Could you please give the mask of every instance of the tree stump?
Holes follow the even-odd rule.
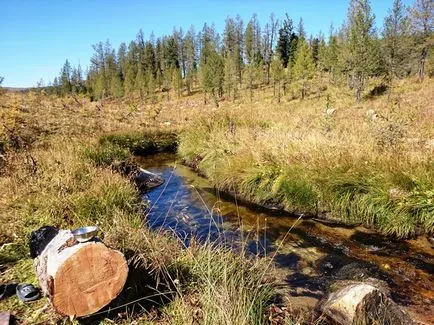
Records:
[[[97,240],[80,243],[75,239],[70,230],[60,230],[58,234],[50,241],[41,253],[35,260],[35,266],[37,275],[42,292],[48,297],[56,311],[62,315],[75,316],[79,317],[93,314],[111,302],[121,291],[126,281],[128,273],[128,267],[124,256],[119,252],[109,248]]]

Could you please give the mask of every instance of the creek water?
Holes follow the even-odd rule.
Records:
[[[165,183],[146,194],[142,199],[151,201],[146,223],[152,228],[170,230],[187,245],[193,237],[200,241],[208,240],[230,246],[239,251],[241,247],[250,254],[273,257],[276,269],[274,273],[281,293],[289,298],[289,304],[295,308],[312,307],[327,294],[328,287],[334,280],[360,280],[372,277],[385,281],[389,286],[393,300],[406,309],[413,318],[426,324],[434,324],[434,251],[426,237],[410,240],[399,240],[388,238],[362,227],[350,227],[338,226],[314,219],[266,209],[253,205],[239,203],[235,197],[224,195],[215,190],[205,178],[199,176],[189,168],[177,162],[174,154],[159,154],[152,156],[138,158],[138,163],[144,168],[164,177]]]

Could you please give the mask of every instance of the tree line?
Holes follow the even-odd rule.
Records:
[[[422,81],[427,74],[434,74],[434,0],[417,0],[408,8],[399,0],[395,0],[385,19],[381,31],[377,30],[375,20],[369,0],[350,0],[346,21],[337,30],[331,26],[328,35],[307,36],[302,18],[296,25],[288,14],[278,20],[273,13],[262,27],[255,13],[245,26],[240,16],[226,18],[223,34],[218,33],[212,25],[205,24],[198,33],[193,25],[185,32],[182,28],[174,29],[172,34],[156,38],[152,35],[146,40],[142,29],[128,45],[122,42],[116,51],[108,41],[93,45],[94,53],[85,72],[79,67],[72,67],[67,59],[59,74],[48,88],[59,94],[86,94],[95,100],[111,97],[119,98],[131,94],[139,95],[143,101],[156,102],[158,94],[164,94],[169,100],[171,96],[181,97],[184,92],[191,94],[195,85],[200,85],[205,101],[213,101],[217,106],[223,96],[235,100],[244,90],[253,98],[254,89],[271,83],[274,87],[274,94],[278,102],[289,85],[295,85],[304,99],[315,78],[326,75],[331,83],[345,84],[354,91],[355,99],[360,100],[368,78],[381,75],[390,86],[397,79],[415,75]]]

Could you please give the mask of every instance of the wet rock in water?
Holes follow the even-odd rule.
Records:
[[[326,315],[339,324],[345,325],[360,324],[374,324],[379,322],[386,325],[404,325],[416,324],[405,311],[404,311],[395,303],[389,298],[387,293],[380,287],[374,285],[375,279],[371,281],[361,282],[348,282],[338,290],[330,294],[327,300],[320,304],[320,310]]]
[[[136,184],[141,191],[148,191],[163,184],[164,182],[164,178],[159,175],[153,173],[141,168],[138,168],[138,170],[135,175],[134,180]]]
[[[164,178],[156,174],[139,167],[133,164],[123,162],[118,168],[121,173],[132,179],[141,192],[145,192],[149,191],[154,188],[163,184],[164,182]]]
[[[354,262],[345,265],[340,268],[332,277],[336,280],[351,280],[360,281],[364,279],[371,278],[382,278],[382,273],[376,265],[371,265],[367,263]]]

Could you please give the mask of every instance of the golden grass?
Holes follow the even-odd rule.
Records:
[[[325,93],[312,93],[304,102],[290,96],[297,91],[290,88],[280,104],[274,103],[271,87],[255,91],[252,103],[247,92],[234,101],[223,101],[218,110],[209,104],[203,105],[200,93],[191,97],[150,105],[141,103],[136,97],[120,101],[92,102],[83,97],[59,98],[39,93],[18,94],[6,93],[0,95],[0,223],[0,264],[4,266],[0,274],[0,281],[27,281],[35,283],[31,261],[27,256],[27,239],[30,232],[43,225],[50,224],[70,228],[96,222],[103,231],[105,243],[124,251],[133,268],[142,268],[150,278],[176,292],[167,305],[155,311],[142,308],[138,314],[127,307],[121,310],[128,317],[114,320],[118,323],[183,323],[256,324],[265,323],[266,306],[273,289],[263,282],[263,270],[272,272],[258,260],[248,261],[220,247],[200,246],[184,249],[178,241],[163,234],[151,232],[144,225],[141,206],[135,187],[109,166],[131,155],[129,150],[148,148],[156,141],[155,132],[181,133],[179,152],[185,160],[198,166],[219,189],[237,191],[253,202],[282,204],[289,210],[331,213],[334,218],[350,222],[361,222],[379,227],[384,233],[405,236],[415,233],[417,227],[433,232],[433,162],[434,80],[427,79],[423,85],[409,80],[398,83],[391,94],[365,99],[361,104],[355,104],[351,93],[330,85]],[[0,310],[12,310],[21,320],[30,323],[56,320],[57,316],[45,304],[45,299],[33,304],[23,304],[12,298],[0,303]],[[163,146],[174,140],[170,136],[157,144]],[[325,114],[327,105],[337,110],[331,115]],[[377,119],[373,119],[370,110],[376,111]]]
[[[434,80],[427,80],[423,85],[410,80],[406,80],[396,84],[391,94],[366,99],[361,103],[355,104],[351,94],[341,88],[330,86],[324,95],[313,94],[305,100],[287,98],[280,104],[272,104],[271,90],[266,90],[251,103],[241,100],[238,105],[226,103],[221,105],[221,109],[193,122],[180,136],[179,154],[189,163],[198,163],[198,167],[219,189],[228,191],[235,190],[249,200],[262,204],[283,204],[286,210],[315,213],[331,213],[331,217],[348,222],[358,222],[375,226],[383,233],[403,237],[415,234],[420,227],[426,232],[434,231],[433,183],[434,123]]]
[[[129,260],[130,272],[140,275],[130,286],[119,302],[121,307],[107,319],[103,313],[100,323],[179,323],[210,320],[225,324],[239,323],[252,324],[265,322],[265,308],[272,291],[271,286],[263,282],[258,272],[250,272],[259,268],[259,262],[246,260],[223,248],[199,245],[185,250],[176,238],[147,230],[142,204],[132,183],[115,171],[113,166],[130,155],[129,150],[155,150],[172,148],[175,140],[171,133],[178,123],[184,123],[186,115],[195,114],[189,111],[177,115],[173,112],[180,109],[166,102],[164,108],[182,119],[169,124],[165,117],[150,118],[154,108],[139,107],[132,112],[121,103],[109,102],[99,108],[85,99],[57,98],[35,93],[25,94],[6,93],[1,98],[1,124],[0,134],[2,161],[0,176],[0,222],[2,229],[0,236],[0,282],[29,282],[37,284],[28,250],[27,242],[30,232],[44,225],[52,225],[69,229],[89,224],[97,224],[102,231],[105,243],[122,251]],[[29,304],[22,303],[15,297],[0,301],[0,310],[9,310],[23,323],[55,322],[60,320],[45,299]],[[155,298],[143,299],[142,288],[153,291]],[[198,298],[197,313],[192,314],[191,303]],[[151,299],[157,300],[154,304],[158,309],[149,309]],[[168,296],[162,307],[158,296]],[[157,128],[167,133],[154,133]],[[138,299],[141,303],[130,304]]]

